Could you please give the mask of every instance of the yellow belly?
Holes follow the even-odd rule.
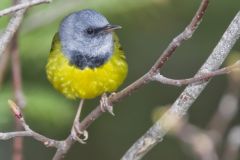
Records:
[[[48,62],[46,66],[47,78],[53,85],[56,89],[62,93],[67,97],[72,99],[79,98],[87,99],[94,98],[104,93],[109,92],[113,92],[122,84],[126,77],[128,70],[128,68],[123,51],[120,49],[120,45],[118,39],[115,34],[114,41],[115,41],[114,52],[113,54],[105,64],[99,67],[93,69],[89,68],[86,68],[82,70],[74,66],[69,64],[69,61],[64,55],[61,51],[61,47],[60,42],[57,35],[54,38],[51,51],[49,55]]]

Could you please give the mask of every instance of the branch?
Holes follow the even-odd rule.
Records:
[[[154,75],[158,74],[158,70],[161,68],[174,52],[178,46],[184,42],[182,41],[189,39],[195,31],[197,27],[198,27],[207,8],[209,0],[202,0],[202,2],[198,10],[190,23],[182,33],[175,38],[173,40],[157,61],[153,67],[144,75],[140,78],[128,86],[124,89],[109,97],[108,99],[108,103],[111,104],[116,103],[120,101],[125,97],[128,96],[141,87],[152,81]],[[104,113],[101,108],[99,104],[94,110],[83,119],[79,125],[79,130],[84,131],[99,117]],[[55,154],[54,158],[61,159],[63,158],[66,153],[67,153],[71,146],[67,146],[64,150],[57,150],[56,154]],[[71,145],[76,142],[73,140],[71,136],[68,136],[66,140],[65,140]]]
[[[13,12],[15,12],[22,9],[26,9],[32,6],[44,3],[49,3],[52,1],[50,0],[33,0],[30,2],[25,2],[21,4],[18,4],[14,6],[10,7],[0,11],[0,17],[4,16],[5,15],[9,14]]]
[[[189,39],[196,29],[200,23],[205,12],[208,4],[208,0],[202,0],[202,2],[197,12],[193,18],[191,22],[185,30],[172,41],[154,65],[147,73],[124,89],[118,92],[109,98],[109,103],[112,104],[121,101],[124,97],[128,96],[141,87],[152,81],[153,77],[157,74],[158,74],[158,70],[161,68],[174,52],[179,45],[185,40]],[[86,130],[87,127],[101,115],[103,114],[103,113],[100,106],[99,106],[94,110],[81,122],[81,127],[80,125],[81,130]]]
[[[199,8],[196,13],[189,25],[187,26],[183,32],[173,39],[173,40],[166,49],[153,66],[151,70],[153,73],[157,73],[159,69],[161,69],[164,65],[169,59],[173,54],[176,49],[186,40],[192,37],[193,34],[198,27],[200,23],[202,20],[203,16],[205,13],[209,3],[209,0],[202,0],[202,1]]]
[[[6,49],[8,46],[13,37],[20,25],[22,21],[24,13],[25,13],[26,9],[24,9],[19,11],[18,11],[15,13],[14,14],[10,20],[5,31],[1,34],[2,36],[0,38],[0,58],[2,55],[6,50]]]
[[[11,62],[12,72],[13,89],[15,100],[17,104],[20,108],[24,108],[26,103],[25,100],[22,89],[22,83],[21,68],[21,64],[19,54],[18,41],[18,32],[16,32],[10,44],[10,49],[12,64]]]
[[[12,65],[12,75],[13,89],[15,100],[18,106],[19,106],[22,108],[26,107],[25,106],[25,100],[22,89],[22,85],[21,68],[19,56],[18,41],[18,31],[17,31],[14,36],[10,44],[10,47],[9,47],[11,55]],[[13,160],[22,160],[23,158],[22,154],[23,148],[23,141],[22,137],[15,137],[13,143]],[[22,130],[22,127],[19,122],[17,118],[15,118],[15,130],[17,131]]]
[[[126,153],[122,158],[122,160],[136,160],[140,159],[150,151],[155,145],[159,143],[169,130],[174,127],[177,123],[187,112],[190,107],[195,101],[207,85],[209,81],[201,84],[194,84],[188,85],[175,102],[169,110],[136,142],[133,145]],[[208,73],[219,68],[229,53],[233,46],[236,42],[240,35],[240,12],[238,12],[236,16],[233,20],[230,25],[227,29],[217,45],[209,57],[200,69],[196,76],[196,77],[204,73]]]
[[[16,118],[17,118],[24,129],[26,131],[10,132],[4,133],[0,132],[0,139],[2,140],[6,140],[17,137],[23,137],[25,136],[32,137],[36,140],[42,142],[45,146],[49,147],[53,147],[58,148],[63,145],[63,142],[61,141],[54,140],[46,137],[32,130],[27,124],[19,107],[13,101],[9,100],[9,105]]]
[[[19,27],[21,23],[25,12],[26,12],[27,8],[27,7],[20,10],[16,11],[13,15],[9,22],[5,31],[1,34],[2,36],[0,38],[0,58],[2,55],[6,50],[6,48],[7,48],[15,33]],[[26,0],[22,0],[21,2],[24,4],[24,3],[29,1]]]
[[[3,140],[7,140],[17,137],[23,137],[32,136],[31,132],[27,131],[19,131],[15,132],[10,132],[4,133],[0,132],[0,139]]]
[[[220,75],[227,74],[240,69],[240,60],[234,64],[230,66],[207,73],[204,73],[200,75],[193,77],[194,78],[182,79],[177,80],[175,79],[171,79],[163,76],[159,73],[153,76],[152,79],[153,81],[157,81],[163,84],[171,85],[180,87],[181,86],[196,83],[203,83],[203,82],[208,80],[213,77]]]
[[[12,64],[13,82],[15,98],[18,105],[19,106],[23,107],[25,106],[25,102],[22,90],[21,73],[20,65],[19,54],[17,43],[17,32],[20,25],[22,21],[24,14],[28,7],[42,3],[44,3],[37,0],[30,2],[27,1],[29,0],[19,0],[19,3],[21,3],[7,9],[0,11],[0,17],[7,14],[11,13],[15,12],[14,13],[7,26],[6,30],[2,33],[1,32],[0,43],[0,49],[1,69],[0,86],[1,84],[2,79],[3,81],[4,72],[6,68],[9,56],[8,53],[5,53],[7,48],[10,47],[9,52],[13,54],[11,54],[12,60]],[[13,146],[13,159],[16,160],[21,160],[22,158],[22,137],[18,137],[14,139]],[[21,130],[22,128],[17,118],[15,118],[16,131],[17,130]],[[18,1],[17,0],[13,0],[13,1],[15,5]],[[41,0],[46,2],[48,1],[46,0]],[[12,42],[11,44],[9,43]]]

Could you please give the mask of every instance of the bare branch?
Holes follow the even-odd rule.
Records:
[[[9,45],[9,53],[11,53],[11,62],[13,89],[14,97],[17,104],[19,106],[22,108],[26,107],[25,106],[25,100],[22,89],[22,84],[21,69],[21,65],[19,56],[18,39],[18,30],[17,30],[13,37],[13,38]],[[23,138],[21,137],[15,137],[13,141],[13,150],[12,159],[15,160],[22,160],[23,158]],[[15,131],[19,131],[22,130],[22,127],[18,120],[19,119],[15,117]],[[13,0],[13,3],[16,4],[17,2],[17,0]]]
[[[31,132],[27,131],[19,131],[15,132],[10,132],[4,133],[0,132],[0,139],[3,140],[7,140],[17,137],[23,137],[32,136]]]
[[[21,4],[18,4],[9,8],[7,8],[3,10],[0,11],[0,17],[1,17],[8,14],[15,12],[19,10],[28,8],[32,6],[44,3],[49,3],[52,1],[50,0],[33,0],[29,2],[25,2]]]
[[[172,106],[153,126],[138,140],[133,145],[126,153],[122,158],[122,160],[137,160],[142,158],[146,154],[157,144],[158,144],[170,129],[173,128],[177,121],[183,117],[187,112],[190,106],[194,103],[197,98],[207,85],[209,81],[201,84],[192,84],[186,87],[186,88],[181,94]],[[196,76],[203,74],[201,73],[206,73],[211,72],[219,68],[229,53],[233,46],[236,42],[240,35],[240,12],[238,12],[236,16],[231,23],[210,56],[200,69]]]
[[[153,76],[152,79],[152,80],[157,81],[163,84],[171,85],[176,86],[180,86],[178,87],[185,85],[196,83],[202,83],[213,77],[220,75],[227,74],[236,70],[239,70],[240,68],[240,60],[234,64],[230,66],[222,68],[223,69],[218,69],[218,70],[207,73],[203,73],[200,75],[196,77],[185,79],[178,79],[180,80],[172,79],[168,78],[163,76],[159,73]]]
[[[24,13],[25,13],[26,9],[22,9],[24,10],[17,11],[12,17],[9,22],[5,31],[3,32],[1,37],[0,38],[0,58],[4,52],[5,52],[7,47],[8,47],[9,43],[13,37],[20,25],[22,21]]]
[[[152,72],[157,73],[159,69],[163,67],[163,66],[169,59],[177,48],[186,40],[192,37],[193,34],[198,27],[200,23],[202,20],[203,16],[205,13],[208,6],[209,0],[202,0],[202,1],[198,10],[190,23],[185,29],[183,32],[173,39],[166,49],[153,66],[151,70]]]
[[[191,36],[194,32],[200,23],[207,7],[208,5],[208,0],[202,0],[202,2],[196,14],[191,22],[185,30],[184,33],[182,33],[178,36],[179,38],[172,41],[168,47],[163,53],[164,56],[161,56],[157,62],[155,63],[154,67],[151,68],[149,72],[148,72],[140,78],[128,86],[124,89],[111,96],[108,98],[108,102],[111,104],[121,101],[124,97],[128,96],[134,92],[134,91],[143,86],[151,81],[152,81],[152,76],[153,76],[158,72],[157,70],[161,68],[161,67],[166,61],[166,57],[170,57],[170,54],[174,54],[173,53],[180,44],[183,41],[191,37]],[[99,104],[91,113],[87,115],[79,125],[79,129],[82,131],[86,130],[94,121],[104,113],[101,108]],[[72,146],[66,146],[68,147],[63,150],[57,150],[56,155],[55,153],[54,159],[62,159],[67,152],[70,148]],[[65,141],[66,142],[71,145],[75,142],[70,135]],[[164,61],[164,63],[158,66],[159,61]]]
[[[2,133],[0,131],[0,139],[2,140],[6,140],[17,137],[23,137],[25,136],[32,137],[37,140],[43,143],[45,146],[50,147],[60,148],[63,144],[63,142],[61,141],[54,140],[46,137],[34,131],[27,125],[19,107],[13,101],[9,100],[9,105],[11,109],[14,114],[18,119],[20,123],[23,127],[25,131],[12,132]]]
[[[22,21],[24,14],[27,9],[28,8],[23,8],[23,9],[16,11],[13,15],[9,22],[5,31],[1,34],[0,41],[0,58],[2,55],[6,50],[6,47],[7,49],[9,43],[12,39],[15,33],[19,27]],[[22,3],[29,2],[27,0],[23,0],[21,1]]]
[[[69,135],[67,139],[64,141],[63,140],[64,144],[65,145],[63,145],[57,149],[57,150],[53,158],[53,160],[62,160],[72,146],[76,141],[74,140],[73,139],[71,135]]]
[[[130,85],[121,91],[108,98],[109,103],[113,104],[121,100],[149,82],[154,80],[158,80],[163,83],[174,85],[185,85],[193,82],[194,84],[189,85],[176,101],[168,112],[136,143],[134,145],[126,154],[122,159],[126,160],[139,159],[145,155],[151,148],[155,146],[172,127],[176,125],[180,118],[186,113],[188,109],[198,96],[207,84],[207,82],[203,82],[200,84],[195,82],[205,81],[214,76],[224,74],[232,71],[232,66],[218,70],[217,70],[237,39],[239,38],[239,21],[239,14],[233,21],[221,40],[214,50],[212,54],[194,78],[181,80],[177,80],[169,79],[160,75],[159,71],[173,54],[178,47],[186,40],[190,38],[198,27],[207,8],[209,0],[203,0],[198,10],[190,23],[180,35],[173,39],[173,40],[153,66],[147,73]],[[43,143],[47,146],[57,148],[57,151],[52,159],[57,160],[62,159],[71,147],[76,141],[71,133],[65,140],[61,141],[53,140],[31,130],[25,121],[20,111],[17,110],[18,106],[15,106],[15,113],[25,130],[26,131],[4,133],[0,133],[0,139],[7,139],[19,136],[29,136]],[[9,23],[6,31],[0,39],[0,57],[6,48],[6,44],[12,39],[13,32],[17,30],[22,19],[21,18],[26,8],[19,8],[14,10],[23,9],[15,13],[23,13],[15,18],[17,19],[11,19],[13,24]],[[78,131],[85,131],[97,118],[103,114],[100,106],[98,106],[79,124]],[[237,67],[239,67],[239,63],[237,63]]]
[[[13,83],[13,89],[15,100],[18,106],[22,108],[24,108],[26,104],[22,88],[22,83],[21,68],[21,64],[19,56],[19,51],[17,37],[18,37],[17,33],[19,32],[16,32],[10,44],[10,48],[11,58],[12,79]]]
[[[160,69],[162,65],[167,61],[165,60],[170,57],[168,53],[172,53],[171,54],[175,51],[177,47],[171,48],[174,46],[178,46],[180,45],[178,41],[174,40],[173,40],[166,49],[155,64],[150,70],[150,71],[134,82],[128,86],[124,89],[118,92],[109,98],[109,103],[112,104],[121,101],[124,97],[128,96],[134,92],[136,90],[150,82],[152,79],[152,77],[158,73],[158,69]],[[203,15],[208,5],[208,0],[202,0],[202,2],[196,14],[191,22],[188,26],[189,27],[190,26],[191,35],[193,34],[195,30],[198,26],[201,21]],[[81,130],[86,130],[87,127],[101,115],[103,114],[99,105],[95,110],[93,110],[81,123],[81,127],[80,125]],[[184,34],[182,33],[178,36],[176,37],[180,37],[181,41],[185,40],[189,38],[190,38],[189,33],[189,29],[185,29]],[[161,60],[161,65],[156,65],[160,62]],[[186,30],[188,31],[186,35]],[[162,64],[163,60],[165,62]]]

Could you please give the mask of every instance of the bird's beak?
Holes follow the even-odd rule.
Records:
[[[99,32],[103,32],[108,33],[118,29],[121,29],[122,27],[118,25],[116,25],[109,24],[105,26],[98,29]]]

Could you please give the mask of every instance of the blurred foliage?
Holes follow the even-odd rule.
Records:
[[[12,121],[12,119],[11,112],[8,106],[7,101],[9,98],[9,92],[7,88],[6,87],[3,89],[1,89],[0,98],[0,118],[1,116],[0,121],[0,129],[2,130],[7,129],[7,127],[11,125]]]
[[[240,69],[236,69],[235,71],[230,73],[229,76],[229,80],[232,84],[231,85],[235,88],[240,88]],[[231,65],[235,63],[240,60],[240,52],[238,51],[233,51],[228,57],[225,64],[227,66]]]
[[[56,91],[53,88],[46,79],[45,70],[45,66],[52,38],[57,31],[61,19],[70,13],[85,8],[90,8],[99,11],[105,15],[111,23],[118,24],[124,27],[118,33],[129,64],[129,74],[125,83],[121,88],[134,81],[146,72],[152,65],[166,47],[173,37],[180,33],[189,22],[198,7],[200,0],[123,0],[53,0],[53,3],[36,6],[29,10],[24,18],[24,22],[21,28],[19,40],[20,46],[22,67],[24,92],[26,96],[27,106],[24,110],[27,121],[32,128],[46,135],[57,138],[64,138],[70,131],[71,123],[78,105],[76,101],[68,100]],[[129,148],[131,144],[145,132],[152,124],[151,118],[158,117],[163,110],[155,106],[162,106],[173,103],[183,88],[162,85],[158,83],[151,83],[125,99],[115,107],[115,117],[108,115],[103,116],[92,125],[88,130],[90,135],[87,145],[75,145],[66,159],[73,160],[79,159],[79,155],[83,159],[93,160],[101,158],[107,160],[118,159]],[[211,52],[234,16],[239,9],[240,1],[236,0],[220,0],[216,1],[211,1],[209,7],[201,25],[192,38],[182,45],[163,69],[162,73],[167,76],[174,78],[182,78],[191,77],[195,73]],[[191,123],[204,127],[207,123],[216,109],[221,96],[229,86],[225,75],[214,79],[207,88],[191,108],[189,118]],[[165,159],[177,160],[184,159],[192,159],[192,157],[184,154],[178,141],[171,137],[167,136],[164,141],[145,157],[146,160]],[[7,105],[7,99],[12,99],[11,74],[10,69],[6,76],[3,86],[0,90],[0,129],[7,130],[14,127],[11,126],[13,117]],[[54,150],[45,149],[41,144],[32,140],[25,142],[25,160],[34,160],[50,159]],[[8,143],[0,141],[0,159],[10,159],[10,154],[11,148]],[[99,102],[96,100],[87,101],[83,110],[83,116],[87,114]],[[0,18],[0,32],[7,24],[9,17],[5,16]],[[0,10],[11,5],[11,1],[7,0],[1,0],[0,5]],[[239,57],[240,46],[238,41],[234,48],[236,56]],[[240,122],[239,117],[234,120],[233,125]]]
[[[40,128],[43,131],[48,131],[46,132],[52,135],[56,135],[56,133],[61,132],[67,129],[71,126],[75,113],[73,106],[70,102],[62,98],[57,95],[52,91],[46,88],[44,88],[34,85],[32,86],[27,84],[27,88],[25,93],[27,105],[24,109],[24,115],[27,121],[32,127],[37,126],[36,128]],[[11,90],[9,86],[8,86],[1,90],[3,91],[0,94],[0,113],[1,119],[0,124],[2,124],[0,128],[9,125],[13,116],[10,113],[10,108],[8,107],[7,100],[11,98],[12,96]]]
[[[225,66],[228,66],[233,64],[239,60],[240,60],[240,51],[232,51],[230,55],[228,56],[226,61]]]
[[[155,122],[160,118],[161,118],[164,113],[169,109],[170,106],[171,108],[171,105],[167,105],[163,106],[155,107],[152,112],[152,118],[153,124]]]

